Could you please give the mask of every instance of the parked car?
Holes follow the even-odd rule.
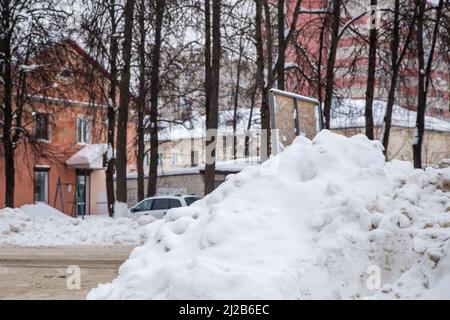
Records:
[[[130,216],[134,217],[138,216],[147,215],[151,215],[158,219],[163,218],[167,211],[173,208],[182,207],[188,206],[202,198],[195,195],[175,195],[173,196],[162,196],[147,198],[140,202],[136,205],[130,209]]]

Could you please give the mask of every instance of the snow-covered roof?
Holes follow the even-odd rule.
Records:
[[[107,144],[89,144],[69,158],[66,162],[66,164],[69,168],[82,169],[103,169],[103,156],[107,151]]]
[[[334,129],[354,128],[365,127],[365,118],[364,114],[365,110],[365,100],[357,100],[345,99],[333,104],[331,119],[331,128]],[[392,126],[397,127],[414,128],[416,123],[417,112],[395,105],[394,105],[392,117]],[[437,131],[450,132],[450,121],[429,116],[426,116],[425,121],[426,130],[432,130]],[[382,125],[386,110],[386,102],[377,100],[374,102],[373,109],[374,123],[377,127]]]
[[[206,116],[197,114],[190,119],[182,124],[167,124],[165,128],[159,134],[160,141],[170,141],[175,140],[204,138],[206,134]],[[233,131],[231,123],[232,123],[234,111],[232,110],[228,110],[219,112],[219,124],[218,135],[231,135]],[[239,108],[237,112],[238,116],[237,127],[237,134],[243,134],[247,132],[248,121],[250,117],[250,108]],[[256,134],[260,129],[260,112],[259,108],[254,108],[252,116],[252,124],[249,134]]]
[[[232,172],[239,172],[246,168],[246,167],[259,165],[260,161],[259,157],[250,157],[248,158],[241,158],[234,160],[220,161],[216,162],[216,172],[223,172],[227,173]],[[199,174],[200,172],[205,170],[205,164],[201,164],[193,167],[178,168],[159,172],[157,176],[189,175],[187,174]],[[133,173],[127,175],[127,179],[137,179],[137,174]]]

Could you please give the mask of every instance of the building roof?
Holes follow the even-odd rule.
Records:
[[[88,62],[97,70],[104,76],[108,79],[112,78],[111,77],[109,72],[93,57],[74,40],[70,39],[67,39],[62,42],[70,47],[84,59]]]
[[[365,127],[365,100],[357,100],[345,99],[334,103],[331,116],[331,129],[335,129],[358,128]],[[392,117],[392,127],[414,128],[416,123],[417,112],[407,109],[397,105],[394,105]],[[428,130],[444,132],[450,132],[450,121],[445,119],[441,119],[429,116],[425,116],[425,129]],[[375,100],[373,106],[374,126],[382,126],[386,110],[386,102],[377,100]]]
[[[240,158],[235,160],[219,161],[216,162],[216,173],[237,173],[248,167],[253,166],[259,165],[260,161],[259,157],[251,157],[247,158]],[[202,173],[205,169],[205,164],[201,164],[193,167],[180,168],[163,171],[158,172],[158,176],[164,176],[187,175],[198,174]],[[127,174],[127,179],[137,179],[137,173]],[[146,173],[144,177],[149,177]]]
[[[206,137],[206,116],[198,114],[194,114],[190,120],[185,122],[182,124],[167,124],[165,128],[163,128],[159,134],[160,141],[168,141],[188,139],[198,139]],[[234,110],[226,110],[219,112],[219,125],[218,134],[223,136],[230,135],[234,132],[233,131],[231,123],[233,119]],[[237,127],[237,134],[245,134],[247,131],[248,121],[250,117],[250,108],[239,108],[237,111],[238,116]],[[250,134],[256,134],[260,132],[260,112],[259,108],[253,108],[252,123],[250,131]]]

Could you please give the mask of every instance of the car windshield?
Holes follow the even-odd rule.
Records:
[[[152,201],[150,198],[149,200],[145,200],[138,204],[134,209],[135,212],[148,211],[149,211],[151,207]]]
[[[193,203],[201,199],[200,197],[186,197],[185,200],[187,205],[189,206]]]

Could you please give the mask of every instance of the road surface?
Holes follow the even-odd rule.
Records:
[[[45,248],[0,246],[0,299],[84,299],[89,291],[100,283],[110,282],[117,276],[118,268],[128,257],[133,247],[114,248],[110,247],[57,247]],[[76,290],[76,268],[67,270],[69,266],[78,266],[81,274],[79,283],[81,288]],[[71,289],[68,288],[67,281]]]

